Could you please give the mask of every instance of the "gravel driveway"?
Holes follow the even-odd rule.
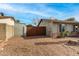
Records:
[[[74,39],[78,40],[78,38],[68,38],[54,39],[47,37],[29,37],[25,38],[19,37],[15,37],[8,40],[10,41],[7,41],[5,47],[4,45],[3,50],[0,50],[0,55],[5,56],[63,56],[66,55],[67,56],[74,55],[72,56],[79,55],[78,53],[79,47],[79,46],[68,46],[64,44],[69,40],[76,40]]]

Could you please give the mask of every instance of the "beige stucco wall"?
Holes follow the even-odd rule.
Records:
[[[46,27],[46,32],[47,36],[51,36],[52,32],[52,25],[53,24],[49,23],[48,24]]]
[[[59,32],[59,25],[57,24],[52,24],[52,32],[55,33]]]
[[[59,25],[55,24],[54,24],[51,22],[44,21],[42,22],[41,22],[40,26],[46,26],[46,35],[48,36],[52,36],[54,34],[52,33],[56,33],[60,30],[57,29],[59,29]]]
[[[49,36],[51,35],[51,23],[50,23],[46,21],[42,21],[40,24],[40,26],[45,26],[46,28],[46,35]]]
[[[14,28],[12,26],[4,24],[0,24],[0,32],[1,36],[0,34],[0,40],[7,40],[12,37],[14,36]]]
[[[26,36],[26,28],[25,24],[19,23],[15,23],[14,28],[15,28],[14,35],[17,36]]]
[[[41,22],[40,26],[46,26],[46,35],[49,36],[53,36],[58,34],[59,36],[59,25],[58,24],[54,24],[51,22],[44,21],[42,22]]]
[[[13,18],[7,18],[5,19],[0,19],[0,24],[2,24],[13,25],[14,27],[14,20],[11,19]]]
[[[0,39],[8,40],[10,38],[14,36],[14,20],[11,19],[13,18],[8,18],[4,19],[0,19],[0,26],[4,27],[1,29],[0,30],[0,34],[3,34],[1,35],[0,35]],[[2,26],[2,24],[3,24],[3,25]]]
[[[4,24],[0,24],[0,41],[3,40],[7,39],[6,38],[6,25]]]
[[[46,21],[42,21],[40,24],[40,26],[48,26],[49,24],[50,23]]]
[[[59,29],[59,24],[52,24],[51,28],[52,28],[51,32],[52,30],[51,35],[51,36],[56,37],[60,34]]]
[[[7,40],[12,37],[14,37],[14,26],[8,25],[6,25],[6,40]]]
[[[59,24],[56,24],[52,22],[44,21],[42,22],[41,22],[40,26],[46,26],[46,32],[47,36],[52,36],[53,37],[54,36],[55,37],[60,35],[59,29],[60,31],[59,26]],[[70,34],[73,30],[73,25],[71,24],[65,24],[65,30],[70,32]]]

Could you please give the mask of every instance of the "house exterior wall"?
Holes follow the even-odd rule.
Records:
[[[46,28],[46,32],[47,36],[51,36],[52,32],[52,25],[53,24],[49,23]]]
[[[3,34],[1,35],[0,35],[0,39],[3,40],[7,40],[15,35],[13,34],[14,32],[14,26],[13,28],[14,24],[14,21],[10,18],[6,18],[8,19],[0,19],[0,25],[1,29],[0,30],[0,34]]]
[[[65,29],[67,31],[72,32],[73,30],[73,25],[66,24]]]
[[[46,34],[47,36],[51,36],[51,23],[44,21],[43,20],[40,24],[40,26],[45,26],[46,28]]]
[[[6,38],[6,24],[0,24],[0,41],[3,40],[7,39]]]
[[[46,26],[46,35],[49,36],[53,37],[54,38],[58,36],[60,32],[59,31],[59,24],[55,24],[52,22],[48,22],[42,21],[44,22],[41,22],[40,26]]]
[[[5,19],[0,19],[0,24],[5,24],[10,25],[14,25],[14,20],[10,19],[12,18],[7,18]]]
[[[12,37],[14,37],[14,26],[8,25],[6,25],[6,40]]]
[[[25,24],[17,23],[15,23],[14,29],[15,27],[14,34],[16,36],[26,36],[26,28]]]
[[[59,24],[52,24],[51,28],[52,28],[51,32],[52,31],[51,35],[54,39],[55,38],[60,34],[59,29]]]
[[[40,26],[48,26],[49,23],[45,21],[42,21],[40,24]]]
[[[59,32],[59,25],[57,24],[52,24],[52,32],[55,33]]]
[[[61,35],[61,32],[59,31],[62,31],[60,27],[63,27],[61,26],[60,25],[60,24],[64,24],[65,26],[65,30],[69,32],[69,36],[74,29],[73,25],[74,26],[72,23],[58,23],[50,21],[50,22],[46,20],[45,20],[41,22],[40,25],[41,26],[46,26],[46,32],[47,36],[50,36],[56,38],[56,37]],[[75,23],[74,22],[74,24],[75,24]]]

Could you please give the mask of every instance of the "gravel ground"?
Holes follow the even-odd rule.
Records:
[[[19,37],[13,37],[15,38],[8,39],[10,40],[2,44],[3,46],[3,47],[0,51],[0,55],[3,56],[74,56],[79,55],[79,46],[68,46],[64,44],[69,40],[78,40],[78,38],[68,38],[54,39],[47,37],[29,37],[25,38]]]

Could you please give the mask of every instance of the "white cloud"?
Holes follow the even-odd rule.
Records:
[[[61,17],[65,14],[53,8],[50,8],[48,7],[44,4],[37,4],[37,6],[38,6],[40,10],[36,9],[38,10],[32,10],[30,6],[29,8],[27,5],[27,9],[19,6],[19,7],[14,6],[16,7],[11,6],[13,5],[7,4],[0,4],[0,9],[2,9],[14,12],[24,13],[28,13],[41,16],[45,17],[49,17],[60,16]]]
[[[35,11],[28,9],[24,9],[19,6],[18,8],[14,7],[9,4],[0,4],[0,9],[2,9],[15,12],[24,13],[28,13],[37,15],[42,16],[44,16],[47,17],[51,15],[45,14],[39,11]]]
[[[42,12],[51,16],[48,17],[60,18],[64,17],[65,15],[66,14],[62,11],[58,11],[60,10],[53,8],[55,7],[50,8],[52,7],[47,6],[47,4],[37,4],[41,11],[44,11]]]
[[[34,14],[34,15],[43,16],[43,17],[54,17],[59,19],[60,18],[60,19],[65,19],[66,18],[74,15],[69,15],[69,13],[64,13],[63,11],[60,11],[54,8],[50,8],[50,7],[48,7],[46,4],[36,4],[37,7],[39,7],[34,10],[31,7],[28,6],[26,6],[27,8],[25,8],[25,6],[20,6],[18,5],[18,7],[12,5],[11,4],[0,4],[0,9],[8,10],[8,11],[11,11],[16,13],[25,13],[26,15],[28,12],[29,14]],[[77,17],[78,20],[78,16],[76,16],[76,13],[74,12],[75,15],[74,16]],[[72,7],[73,9],[76,9]],[[27,15],[28,18],[28,15]],[[69,6],[70,7],[70,6]],[[38,9],[39,8],[39,9]],[[75,11],[75,10],[74,10]]]
[[[68,18],[71,17],[75,17],[75,19],[79,21],[78,18],[79,20],[79,15],[78,10],[79,12],[79,7],[78,6],[70,5],[66,5],[67,10],[64,10],[68,12],[66,12],[57,10],[57,9],[49,7],[45,4],[38,4],[34,5],[36,6],[36,10],[35,7],[33,10],[33,6],[31,7],[27,6],[29,5],[23,6],[17,5],[17,7],[13,5],[9,4],[0,4],[0,9],[5,10],[12,11],[10,12],[19,13],[17,14],[22,13],[29,14],[27,13],[31,14],[30,17],[27,15],[25,16],[30,19],[34,19],[36,16],[33,17],[32,15],[36,15],[44,17],[52,17],[63,20]],[[22,15],[17,15],[20,16]],[[64,7],[63,6],[63,8],[64,8]],[[74,12],[71,12],[72,11]],[[31,18],[31,16],[32,16],[32,17]],[[25,17],[24,16],[24,18],[25,18]],[[39,18],[40,18],[40,17],[39,16]]]
[[[0,4],[0,9],[3,9],[12,11],[16,11],[17,10],[8,4]]]

